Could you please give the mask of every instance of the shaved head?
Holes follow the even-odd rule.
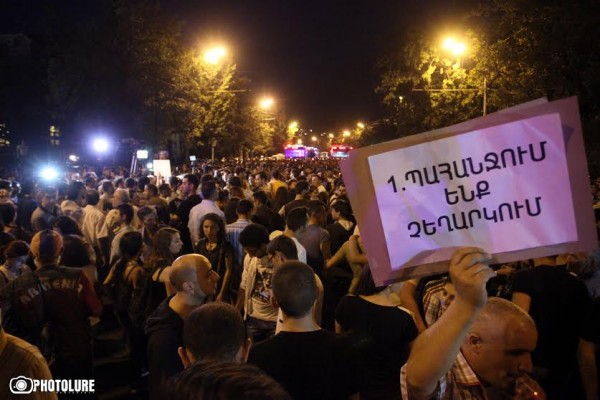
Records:
[[[536,348],[537,338],[537,329],[534,321],[525,311],[515,304],[507,300],[493,297],[489,299],[481,313],[477,317],[461,347],[462,353],[482,383],[513,393],[516,380],[525,373],[530,373],[532,368],[531,353]]]
[[[197,277],[197,269],[208,270],[211,266],[210,261],[204,256],[197,254],[188,254],[179,257],[173,262],[170,277],[171,284],[179,291],[181,291],[183,283],[187,282],[196,281]]]

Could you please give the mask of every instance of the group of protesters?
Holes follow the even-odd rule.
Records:
[[[484,249],[463,247],[456,251],[446,274],[380,286],[374,282],[358,227],[336,161],[281,161],[233,162],[199,164],[193,171],[164,180],[153,176],[128,177],[124,170],[83,173],[66,182],[45,183],[0,181],[0,302],[3,329],[0,334],[0,382],[22,375],[34,379],[94,379],[95,336],[106,319],[114,317],[124,332],[122,354],[132,362],[132,387],[151,398],[341,399],[346,398],[383,399],[435,398],[446,399],[598,399],[596,346],[600,341],[600,254],[564,254],[498,266]],[[7,398],[8,387],[0,387],[0,398]],[[38,398],[55,398],[56,394],[40,393]]]

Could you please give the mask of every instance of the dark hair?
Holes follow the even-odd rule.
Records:
[[[248,247],[259,248],[263,245],[267,245],[269,242],[269,234],[267,229],[262,225],[255,223],[250,223],[243,229],[239,236],[239,243],[244,247]]]
[[[172,190],[170,185],[167,183],[163,183],[158,187],[158,191],[162,194],[171,193]]]
[[[95,189],[89,189],[86,191],[85,198],[86,204],[93,206],[96,206],[99,202],[100,197],[99,192]]]
[[[183,346],[192,353],[197,360],[206,360],[235,361],[235,357],[246,339],[245,325],[241,316],[237,309],[228,303],[216,302],[203,305],[195,309],[185,320],[183,331]]]
[[[216,184],[213,179],[209,181],[206,181],[202,182],[201,189],[201,194],[203,199],[211,199],[214,195],[217,190],[217,188]]]
[[[25,241],[19,240],[12,240],[3,250],[3,255],[5,259],[14,258],[29,255],[29,245]]]
[[[230,199],[236,198],[243,199],[245,198],[245,196],[242,188],[240,187],[234,186],[230,186],[229,189],[230,195]]]
[[[287,315],[293,317],[303,317],[309,313],[317,297],[317,286],[314,272],[310,266],[298,261],[286,261],[274,271],[271,282],[272,286],[273,295],[283,312]]]
[[[148,216],[149,215],[153,215],[157,216],[157,212],[156,211],[153,207],[149,206],[144,206],[140,208],[139,208],[137,212],[137,215],[139,219],[143,222],[144,218]]]
[[[78,181],[74,181],[69,184],[67,191],[67,199],[70,200],[76,200],[80,198],[81,194],[82,191],[85,187],[83,183]]]
[[[135,179],[130,177],[125,180],[125,184],[126,188],[131,189],[132,189],[136,186],[136,182]]]
[[[214,182],[215,180],[213,175],[204,173],[200,178],[200,186],[202,186],[202,184],[206,182],[212,181]]]
[[[148,264],[152,266],[153,270],[157,264],[158,260],[165,260],[170,263],[175,259],[175,255],[172,254],[169,248],[171,244],[174,235],[179,234],[179,230],[169,227],[164,227],[159,229],[156,233],[153,238],[153,242],[152,251],[148,261]]]
[[[273,204],[273,208],[275,211],[279,211],[279,209],[287,203],[288,194],[288,190],[286,187],[282,186],[276,190],[275,195],[272,202]]]
[[[268,197],[265,191],[261,190],[259,190],[253,194],[253,198],[261,204],[264,205],[268,204],[267,203]]]
[[[298,177],[298,181],[295,188],[296,193],[301,195],[304,196],[308,193],[309,187],[309,185],[307,181],[305,180],[300,180]]]
[[[331,208],[337,211],[337,212],[341,214],[339,215],[345,219],[350,219],[352,214],[351,213],[351,209],[350,205],[346,202],[341,200],[335,202],[335,203],[331,205]]]
[[[59,229],[61,236],[71,235],[84,236],[76,220],[69,216],[63,215],[59,215],[53,224],[53,227]]]
[[[148,183],[150,184],[145,185],[145,189],[147,189],[153,196],[157,196],[159,192],[158,193],[158,189],[156,185],[152,184]]]
[[[236,213],[239,214],[246,215],[251,212],[254,207],[253,203],[251,201],[244,199],[243,199],[238,202],[236,209]]]
[[[255,365],[251,364],[243,364],[235,362],[216,362],[208,361],[196,363],[177,375],[177,379],[172,381],[169,392],[172,400],[291,400],[291,396],[283,389],[281,385]]]
[[[121,260],[127,261],[139,255],[143,245],[143,241],[141,233],[136,231],[124,233],[119,242],[119,248]]]
[[[184,175],[183,179],[187,179],[194,187],[194,188],[198,188],[198,187],[200,183],[198,177],[194,174],[187,174],[185,175]]]
[[[63,238],[63,251],[60,260],[61,265],[68,267],[75,267],[80,268],[91,264],[91,261],[85,241],[80,236],[74,235],[65,235]]]
[[[208,220],[212,221],[216,224],[218,229],[217,234],[217,243],[222,243],[225,238],[225,225],[223,220],[218,214],[214,213],[209,213],[204,215],[201,219],[200,224],[199,238],[202,239],[206,238],[203,228],[204,222]]]
[[[326,208],[324,204],[321,201],[317,200],[309,200],[306,205],[307,210],[307,214],[310,216],[308,217],[320,214],[324,214],[326,212]]]
[[[286,260],[298,260],[298,251],[295,242],[290,238],[284,235],[280,235],[270,241],[267,247],[267,253],[273,255],[278,251],[282,253]]]
[[[109,180],[102,182],[102,189],[103,193],[114,192],[114,183]]]
[[[134,217],[134,208],[131,204],[127,203],[119,204],[116,208],[120,214],[125,216],[127,223],[131,223]]]
[[[144,190],[146,185],[150,183],[150,178],[147,176],[142,176],[138,178],[138,182],[137,183],[139,192]]]
[[[16,215],[17,211],[16,207],[11,203],[4,203],[0,204],[0,213],[2,220],[2,221],[5,226],[10,224],[12,222]]]
[[[261,170],[262,171],[257,172],[254,176],[259,175],[262,180],[267,181],[268,179],[266,172]]]
[[[306,226],[308,220],[306,208],[304,207],[296,207],[288,212],[285,223],[287,227],[293,231],[296,231],[302,227]]]
[[[242,180],[240,177],[236,176],[231,176],[229,179],[228,184],[230,188],[233,187],[237,187],[241,188],[242,186]]]
[[[280,180],[281,180],[282,177],[280,171],[276,169],[272,171],[272,175],[273,179]]]
[[[386,289],[387,285],[377,287],[371,275],[370,267],[367,263],[363,268],[360,276],[358,284],[353,294],[366,296],[375,294],[380,292]]]

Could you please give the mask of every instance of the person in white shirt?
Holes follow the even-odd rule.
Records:
[[[209,213],[215,213],[221,217],[225,222],[225,215],[219,208],[216,203],[218,196],[218,189],[214,181],[210,180],[202,183],[200,188],[202,199],[201,203],[195,206],[190,210],[188,226],[192,243],[197,243],[199,239],[200,222],[203,216]]]
[[[100,244],[98,238],[99,233],[104,224],[105,218],[105,214],[96,207],[99,201],[99,192],[94,189],[86,190],[85,197],[86,205],[83,209],[81,224],[81,229],[85,240],[96,249],[100,248]]]

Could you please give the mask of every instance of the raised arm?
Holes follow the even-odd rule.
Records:
[[[465,247],[456,251],[451,260],[449,269],[451,278],[456,288],[457,293],[455,299],[438,321],[427,329],[416,339],[406,366],[406,377],[408,389],[411,398],[430,398],[437,386],[439,381],[451,368],[466,336],[476,317],[486,303],[487,295],[485,286],[487,281],[496,274],[487,266],[491,261],[489,255],[479,248]]]

